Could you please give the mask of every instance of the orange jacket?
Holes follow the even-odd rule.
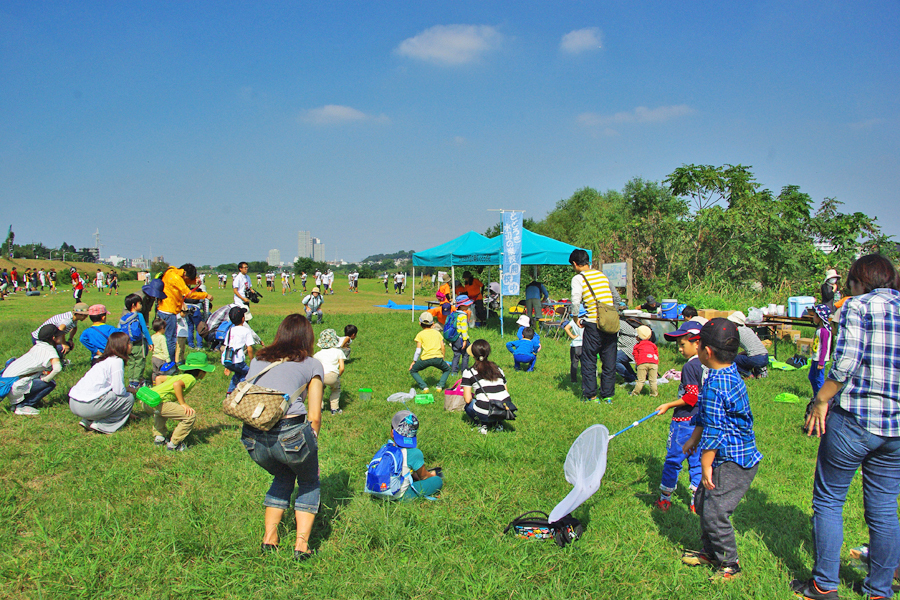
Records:
[[[184,270],[171,267],[164,272],[162,277],[166,298],[160,301],[158,306],[158,310],[164,312],[174,314],[180,312],[183,308],[185,298],[202,299],[209,297],[207,293],[199,291],[192,292],[184,280]]]

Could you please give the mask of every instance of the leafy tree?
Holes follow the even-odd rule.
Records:
[[[163,272],[171,266],[167,262],[163,261],[158,261],[152,263],[150,267],[150,272],[155,275]]]

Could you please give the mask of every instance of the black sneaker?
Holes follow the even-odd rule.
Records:
[[[791,588],[797,598],[808,600],[839,600],[838,590],[832,590],[822,591],[816,584],[813,578],[806,581],[793,580],[791,583]]]
[[[736,563],[731,565],[721,565],[709,579],[711,582],[727,582],[739,577],[741,573],[741,567]]]

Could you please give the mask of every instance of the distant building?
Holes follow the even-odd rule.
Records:
[[[313,258],[313,239],[309,231],[298,231],[298,257],[303,258]]]
[[[150,260],[145,259],[142,255],[138,258],[131,259],[127,261],[126,266],[136,269],[145,270],[150,270]]]
[[[280,255],[280,251],[277,249],[270,249],[268,255],[268,259],[267,264],[270,266],[279,266],[281,260]]]
[[[314,261],[321,262],[325,262],[325,250],[324,245],[319,238],[313,238],[313,250],[312,257]]]
[[[160,255],[161,256],[154,257],[151,262],[154,263],[164,263],[166,262],[164,256]]]
[[[835,250],[835,246],[828,242],[814,242],[814,247],[825,254],[830,254]]]
[[[110,264],[117,267],[120,267],[126,263],[128,259],[124,257],[122,257],[115,255],[111,255],[105,260]]]

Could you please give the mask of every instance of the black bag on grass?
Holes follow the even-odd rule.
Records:
[[[569,514],[552,524],[548,522],[549,515],[542,511],[529,511],[516,518],[507,525],[503,533],[505,534],[512,529],[515,536],[524,539],[553,539],[559,547],[563,547],[580,538],[584,532],[584,526],[576,519]]]

